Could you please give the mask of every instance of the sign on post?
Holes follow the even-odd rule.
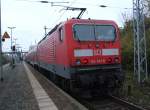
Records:
[[[4,43],[5,39],[6,38],[10,38],[9,34],[8,34],[6,31],[2,37],[2,40]]]
[[[9,38],[11,37],[9,35],[6,31],[2,37],[2,39]]]

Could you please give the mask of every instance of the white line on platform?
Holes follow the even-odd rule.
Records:
[[[42,76],[49,84],[50,82],[50,86],[51,85],[57,90],[61,93],[68,98],[71,103],[76,105],[80,110],[88,110],[86,107],[81,104],[75,99],[68,94],[58,87],[53,83],[45,77],[43,76]]]
[[[32,73],[28,68],[26,64],[24,62],[24,66],[29,79],[32,87],[33,89],[33,91],[37,100],[40,110],[58,110],[58,108],[56,106],[45,91],[37,80]]]

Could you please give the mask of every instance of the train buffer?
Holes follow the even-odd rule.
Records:
[[[41,75],[36,74],[39,73],[36,71],[27,64],[24,62],[22,63],[18,63],[12,70],[11,66],[7,65],[6,64],[3,68],[4,72],[3,75],[4,79],[3,82],[0,82],[0,110],[86,110],[86,108],[68,95],[60,89],[58,88],[52,83],[40,74]]]

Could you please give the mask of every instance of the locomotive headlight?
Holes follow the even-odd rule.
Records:
[[[119,58],[117,57],[115,57],[114,61],[115,63],[119,63]]]
[[[79,59],[77,59],[76,62],[77,65],[80,65],[81,63]]]

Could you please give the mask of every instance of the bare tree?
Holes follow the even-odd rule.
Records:
[[[150,0],[144,0],[146,1],[144,6],[145,6],[147,16],[150,17]]]

